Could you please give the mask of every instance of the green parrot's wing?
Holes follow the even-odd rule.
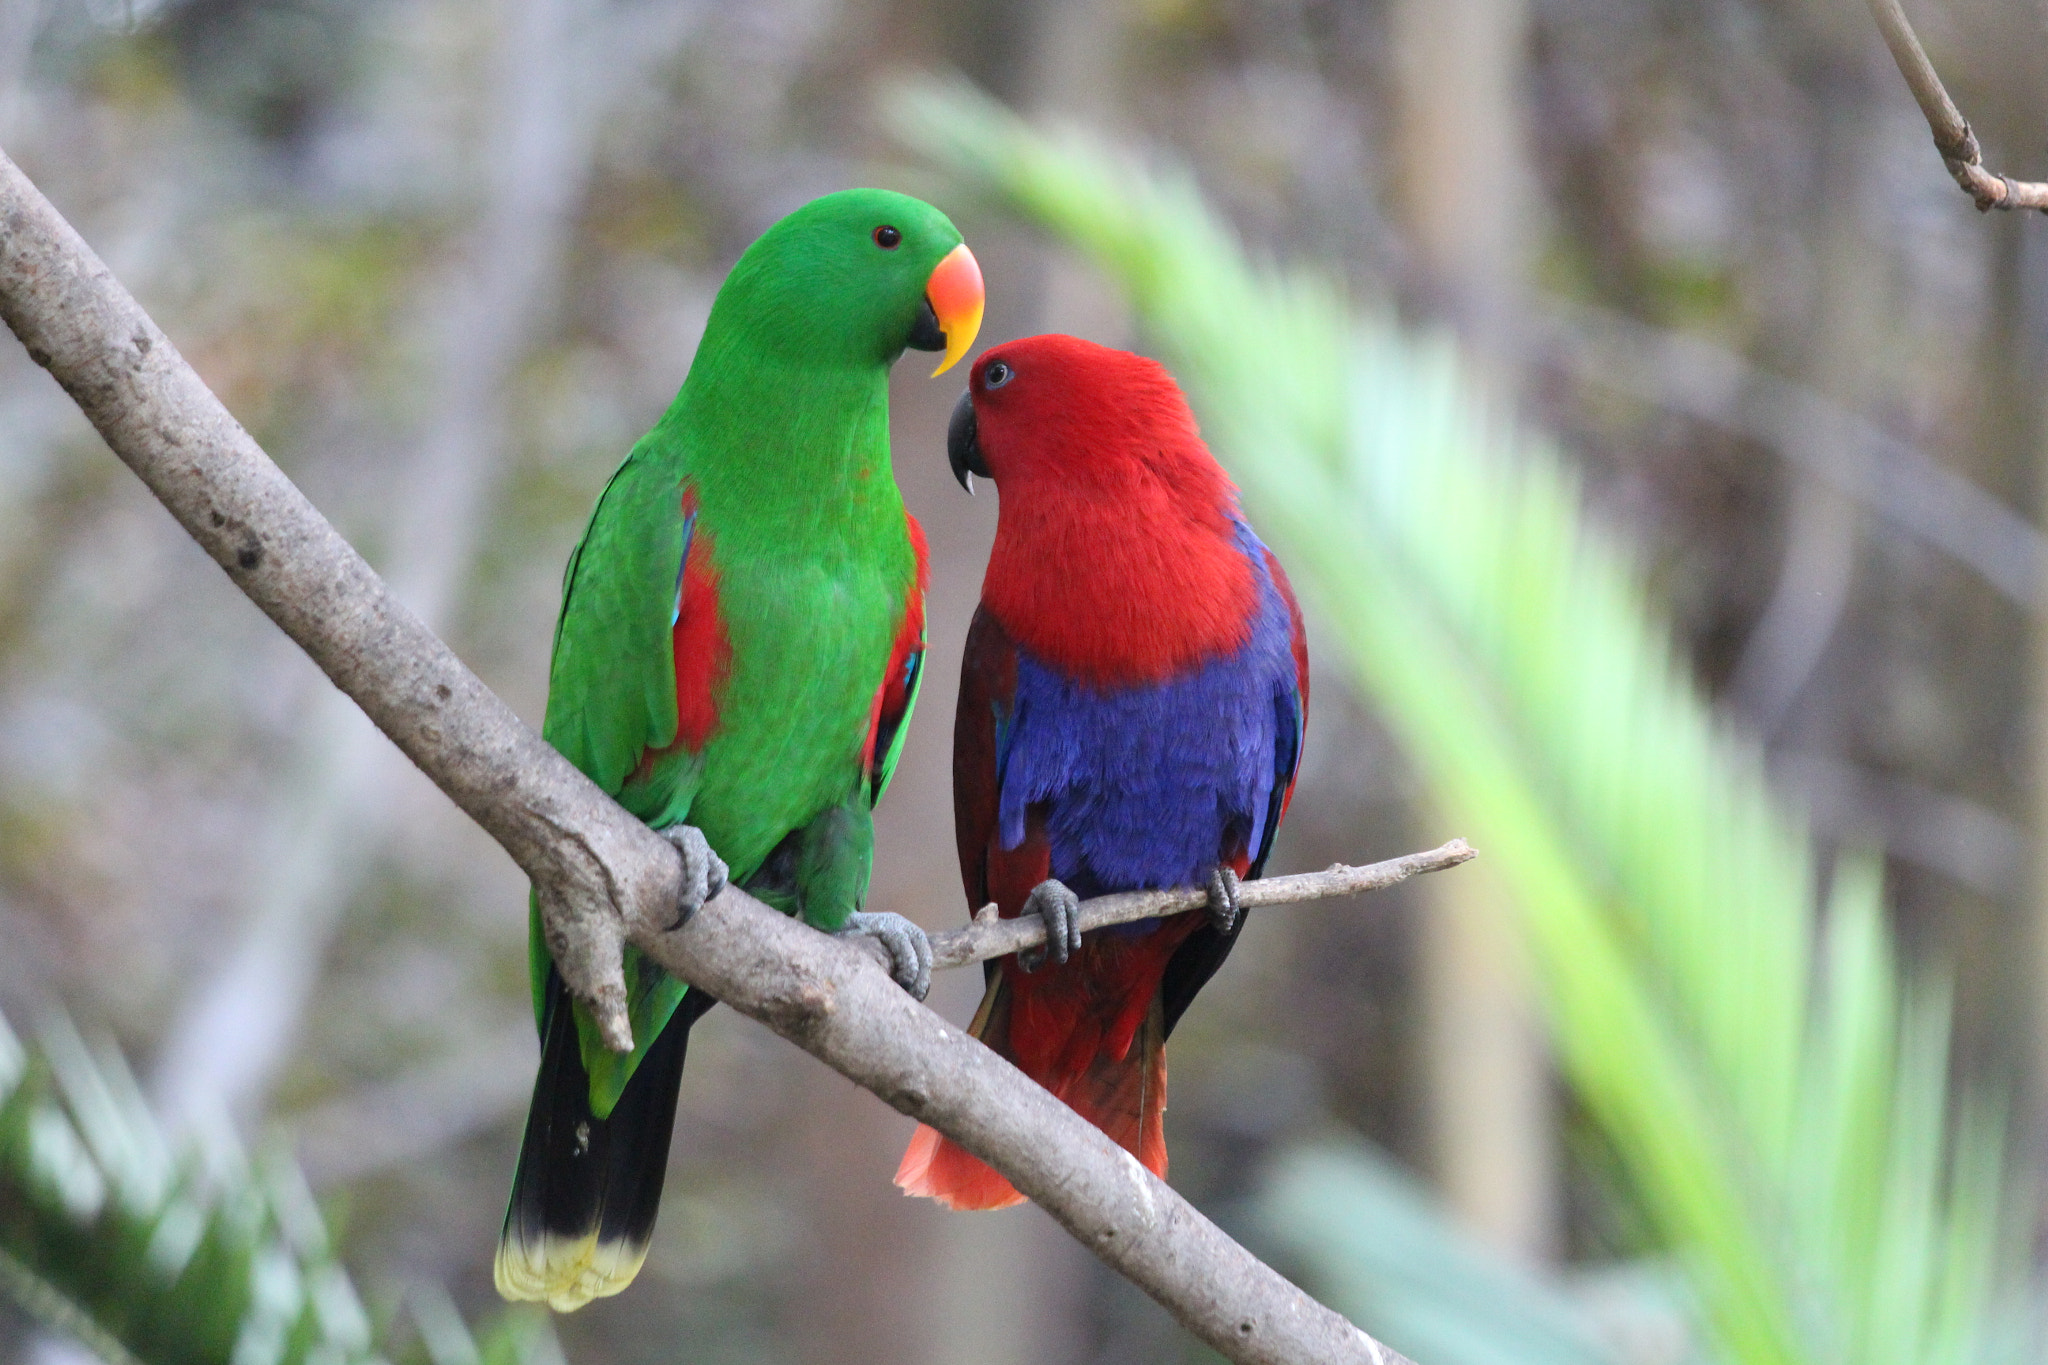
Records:
[[[928,546],[920,524],[906,513],[907,530],[914,555],[914,576],[888,669],[881,682],[869,744],[870,760],[868,790],[869,806],[880,803],[899,760],[921,684],[926,647],[925,609],[929,580]]]
[[[673,745],[678,729],[672,631],[680,610],[679,588],[696,517],[686,487],[665,461],[654,458],[642,442],[615,473],[597,502],[584,535],[569,559],[556,634],[543,736],[576,766],[640,817],[661,826],[681,818],[688,803],[689,756],[674,754],[651,780],[641,768],[646,755]],[[635,1050],[617,1055],[606,1049],[582,1006],[576,1008],[584,1064],[591,1077],[591,1109],[600,1119],[609,1113],[624,1085],[688,989],[627,948],[625,964]],[[529,965],[537,1019],[549,963],[535,904],[531,918]]]
[[[899,667],[904,678],[900,710],[895,715],[893,725],[879,726],[876,738],[878,750],[870,781],[870,805],[878,804],[885,793],[900,758],[916,701],[921,690],[925,643],[920,636],[916,649]]]
[[[551,665],[544,737],[606,792],[619,795],[647,751],[671,744],[677,729],[675,670],[671,641],[683,563],[694,523],[694,511],[685,507],[685,487],[675,473],[649,455],[644,441],[610,479],[568,564]]]

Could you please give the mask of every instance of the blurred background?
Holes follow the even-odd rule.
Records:
[[[1955,1083],[2009,1091],[2021,1175],[2048,1155],[2031,1122],[2048,934],[2048,646],[2042,511],[2048,250],[2039,222],[1977,212],[1950,183],[1862,5],[1846,0],[1033,0],[994,5],[827,0],[5,0],[0,5],[0,138],[284,468],[484,679],[537,726],[562,564],[605,477],[676,392],[724,269],[767,224],[819,192],[873,182],[927,195],[954,215],[986,271],[986,343],[1051,329],[1134,346],[1147,337],[1111,278],[893,139],[877,94],[913,72],[957,73],[1026,116],[1052,116],[1186,170],[1256,259],[1309,263],[1409,329],[1452,334],[1501,410],[1554,437],[1600,535],[1622,546],[1720,730],[1757,749],[1779,798],[1808,814],[1817,852],[1879,849],[1901,955],[1953,980]],[[489,1268],[536,1053],[525,982],[525,888],[512,862],[433,790],[186,539],[12,342],[0,346],[0,1010],[27,1033],[60,1013],[128,1056],[168,1132],[293,1152],[373,1319],[424,1283],[479,1321],[496,1311]],[[1610,1270],[1658,1249],[1596,1126],[1556,1071],[1498,874],[1486,862],[1378,897],[1261,914],[1173,1040],[1174,1185],[1247,1237],[1270,1224],[1290,1153],[1362,1138],[1431,1187],[1408,1212],[1584,1317],[1606,1361],[1692,1361],[1706,1348],[1669,1296],[1618,1291]],[[569,1361],[1168,1362],[1209,1357],[1033,1208],[966,1218],[901,1198],[889,1179],[911,1123],[747,1019],[721,1010],[696,1031],[660,1228],[639,1284],[556,1325]],[[873,902],[938,929],[961,920],[947,784],[954,683],[997,501],[963,497],[946,471],[942,429],[960,383],[906,364],[893,381],[896,474],[932,542],[931,668],[881,830]],[[1470,834],[1356,692],[1312,614],[1319,668],[1306,764],[1272,871],[1367,861]],[[1913,14],[1997,171],[2048,175],[2048,26],[2038,5],[1948,0]],[[76,1349],[0,1299],[0,1360],[43,1361]],[[979,974],[953,972],[931,1003],[964,1024]]]

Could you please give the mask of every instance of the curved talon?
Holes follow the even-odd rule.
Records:
[[[1024,950],[1017,955],[1020,970],[1031,973],[1044,963],[1049,955],[1057,963],[1065,963],[1081,946],[1082,937],[1079,925],[1079,898],[1072,890],[1056,879],[1047,879],[1033,889],[1021,911],[1022,916],[1036,915],[1045,922],[1047,939],[1044,945]]]
[[[892,962],[891,976],[915,999],[923,1001],[929,992],[933,967],[933,955],[928,937],[921,927],[899,914],[891,912],[853,912],[838,931],[842,934],[856,934],[877,939],[889,954]]]
[[[702,832],[694,826],[678,824],[657,831],[681,853],[684,869],[683,886],[674,920],[664,930],[672,932],[683,927],[704,903],[715,897],[726,887],[729,869],[710,847]]]
[[[1241,882],[1234,870],[1219,864],[1210,874],[1208,885],[1209,902],[1206,910],[1211,924],[1219,934],[1229,935],[1235,927],[1242,912],[1239,897]]]

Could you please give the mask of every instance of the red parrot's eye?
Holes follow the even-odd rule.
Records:
[[[884,225],[874,228],[872,235],[873,239],[878,246],[886,250],[893,250],[901,243],[902,235],[899,229],[890,225]]]
[[[999,360],[990,363],[983,372],[983,387],[991,390],[1005,386],[1014,376],[1014,371],[1007,363]]]

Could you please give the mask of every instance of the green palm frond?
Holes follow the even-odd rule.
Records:
[[[295,1164],[279,1154],[253,1164],[221,1137],[180,1151],[167,1136],[116,1050],[92,1048],[61,1015],[46,1025],[32,1050],[0,1019],[0,1295],[113,1365],[362,1365],[381,1360],[368,1313],[335,1252],[323,1217]],[[420,1344],[432,1365],[511,1365],[560,1357],[545,1326],[509,1314],[477,1344],[450,1305],[415,1291],[410,1296]]]
[[[1590,1315],[1555,1285],[1543,1282],[1458,1229],[1442,1206],[1385,1158],[1358,1142],[1325,1141],[1286,1150],[1267,1173],[1255,1205],[1258,1232],[1304,1271],[1336,1308],[1359,1321],[1369,1321],[1389,1345],[1426,1365],[1622,1365]]]
[[[1619,1154],[1633,1193],[1684,1267],[1722,1357],[1757,1365],[1845,1361],[1977,1362],[2002,1271],[2000,1113],[1981,1096],[1949,1102],[1942,993],[1896,982],[1873,859],[1835,867],[1825,913],[1804,821],[1768,790],[1756,752],[1716,721],[1677,663],[1629,556],[1585,521],[1578,487],[1554,448],[1503,416],[1451,341],[1410,333],[1311,272],[1256,266],[1186,179],[1150,173],[1081,136],[1040,133],[969,90],[926,88],[904,94],[897,112],[905,136],[950,173],[1083,253],[1125,289],[1142,325],[1182,380],[1263,533],[1279,549],[1315,619],[1322,652],[1340,654],[1457,823],[1505,879],[1532,949],[1561,1066]]]

